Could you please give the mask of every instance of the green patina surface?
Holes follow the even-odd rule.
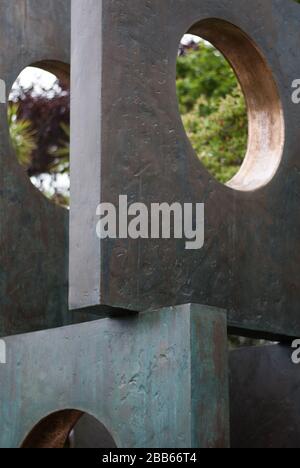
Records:
[[[229,443],[229,422],[226,315],[221,311],[193,305],[160,310],[121,320],[105,319],[87,324],[7,338],[8,364],[0,367],[0,447],[18,447],[37,423],[51,413],[66,409],[76,409],[93,415],[106,426],[119,447],[165,448],[212,447],[227,447]]]

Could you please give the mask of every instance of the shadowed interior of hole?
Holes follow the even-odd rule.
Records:
[[[70,77],[70,67],[66,64],[54,61],[44,61],[35,63],[23,70],[13,85],[9,100],[8,112],[10,133],[13,148],[19,162],[24,168],[33,184],[37,188],[49,199],[59,205],[69,207],[70,178],[69,173],[69,153]]]
[[[257,47],[251,39],[237,27],[225,21],[216,19],[203,20],[193,26],[187,33],[198,36],[209,42],[221,52],[229,62],[237,75],[245,96],[248,112],[248,146],[244,161],[239,171],[226,185],[233,189],[244,191],[253,191],[269,183],[274,176],[279,166],[282,157],[284,141],[284,123],[283,112],[277,86],[275,82],[270,68]]]
[[[21,448],[117,448],[115,442],[110,434],[103,424],[93,417],[80,411],[74,410],[62,410],[54,413],[41,420],[31,431],[21,446]]]

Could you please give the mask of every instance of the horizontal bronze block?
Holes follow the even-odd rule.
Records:
[[[99,420],[107,429],[119,448],[225,448],[229,446],[229,403],[226,313],[195,305],[185,306],[144,313],[132,318],[119,320],[105,319],[94,322],[14,337],[6,338],[8,354],[7,365],[0,366],[0,448],[16,448],[22,445],[33,448],[62,447],[67,435],[82,413],[90,414]]]

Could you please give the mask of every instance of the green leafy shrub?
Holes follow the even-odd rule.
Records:
[[[10,104],[8,108],[8,122],[11,141],[17,157],[18,161],[27,169],[31,162],[31,155],[33,151],[37,148],[36,138],[36,134],[32,128],[32,121],[25,119],[18,119],[18,111],[19,109],[17,104]]]
[[[246,103],[238,81],[232,69],[227,61],[217,50],[207,43],[201,42],[199,46],[195,48],[189,47],[186,53],[178,58],[177,75],[177,90],[180,110],[183,118],[183,122],[191,142],[199,158],[215,178],[223,183],[228,182],[238,171],[243,161],[246,152],[248,133],[248,124]]]

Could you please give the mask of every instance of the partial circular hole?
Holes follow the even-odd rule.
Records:
[[[284,141],[284,118],[278,90],[270,69],[262,55],[252,40],[236,26],[221,20],[212,19],[199,22],[193,26],[183,38],[180,46],[177,63],[177,91],[179,106],[186,132],[201,162],[217,180],[236,190],[249,191],[255,190],[269,183],[278,169],[282,156]]]
[[[48,62],[25,68],[13,85],[9,96],[8,115],[9,128],[11,140],[18,161],[25,170],[33,185],[50,200],[64,207],[69,207],[70,186],[69,167],[70,112],[69,74],[67,65]]]
[[[53,413],[40,421],[32,430],[26,438],[21,447],[22,448],[112,448],[117,448],[116,444],[110,433],[103,424],[89,414],[74,410],[64,410]]]

